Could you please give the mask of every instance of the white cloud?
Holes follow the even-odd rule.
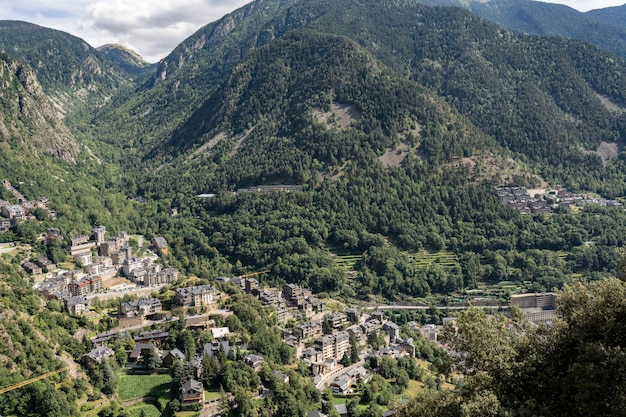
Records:
[[[179,43],[203,26],[217,20],[226,14],[250,2],[250,0],[66,0],[0,0],[1,19],[23,20],[43,26],[61,30],[82,38],[94,47],[109,43],[117,43],[133,49],[150,62],[155,62],[169,54]]]
[[[95,47],[108,43],[117,43],[133,49],[150,62],[155,62],[164,57],[181,42],[201,27],[244,5],[253,0],[0,0],[1,19],[21,20],[65,31],[83,39]],[[581,11],[619,5],[626,0],[551,0],[557,3],[566,4]]]

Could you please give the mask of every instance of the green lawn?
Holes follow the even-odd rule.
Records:
[[[154,405],[143,403],[142,403],[129,407],[128,410],[132,417],[140,417],[142,409],[143,410],[145,417],[161,417],[161,413]]]
[[[150,395],[156,397],[164,397],[168,395],[170,384],[172,379],[169,374],[157,374],[153,375],[121,375],[118,390],[118,397],[123,401],[142,397]]]
[[[214,400],[212,399],[220,398],[221,394],[222,393],[218,390],[205,390],[205,401]]]

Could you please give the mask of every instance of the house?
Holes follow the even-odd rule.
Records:
[[[358,366],[358,367],[351,369],[345,373],[347,374],[346,375],[351,378],[354,382],[359,382],[368,383],[371,378],[371,376],[363,366]]]
[[[231,333],[230,332],[228,327],[222,327],[218,328],[212,328],[211,331],[212,335],[214,339],[219,339],[227,336]]]
[[[257,372],[261,369],[261,367],[265,361],[263,357],[259,355],[249,354],[243,358],[245,363],[249,365]]]
[[[183,361],[184,361],[185,357],[185,354],[181,351],[179,349],[175,348],[175,349],[168,351],[164,351],[162,355],[162,365],[165,366],[169,367],[173,365],[173,364],[176,360]]]
[[[158,313],[162,311],[162,304],[160,300],[156,298],[148,298],[146,299],[138,300],[121,303],[118,309],[119,315],[125,317],[134,317],[138,316],[145,317]]]
[[[129,354],[128,361],[135,363],[140,362],[147,353],[152,349],[153,345],[150,343],[136,343],[134,347]]]
[[[89,300],[84,296],[73,296],[64,298],[64,302],[66,310],[73,315],[80,315],[84,313],[89,311]]]
[[[391,343],[395,343],[396,341],[400,336],[400,327],[392,321],[388,321],[383,325],[383,329],[389,334],[390,342]]]
[[[187,287],[176,289],[175,300],[177,304],[184,306],[198,306],[207,305],[213,303],[217,294],[215,287],[208,285],[200,285],[202,286]]]
[[[155,330],[153,331],[147,331],[139,333],[139,335],[133,338],[136,343],[141,343],[154,342],[159,345],[166,341],[169,337],[169,332],[165,331]]]
[[[101,364],[108,358],[114,355],[114,350],[106,346],[101,346],[95,348],[87,354],[83,355],[82,360],[83,363],[88,369],[97,364]]]
[[[182,404],[198,403],[203,404],[204,402],[204,388],[202,382],[192,379],[188,379],[183,385],[181,389],[180,400]]]
[[[287,384],[289,381],[289,376],[286,374],[276,370],[273,370],[272,372],[272,376],[276,377],[277,379],[285,384]]]
[[[346,395],[352,393],[353,391],[351,388],[354,382],[353,380],[346,375],[342,375],[335,378],[329,385],[331,391],[335,394],[342,395]]]
[[[168,243],[167,242],[165,238],[160,236],[153,239],[153,243],[158,254],[162,255],[163,256],[167,256],[169,251]]]
[[[335,410],[340,417],[349,417],[350,414],[349,413],[347,407],[348,406],[344,403],[345,404],[337,404],[334,406]]]
[[[307,417],[328,417],[327,415],[316,409],[314,409],[307,414]]]

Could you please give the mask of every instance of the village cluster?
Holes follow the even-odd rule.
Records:
[[[117,236],[107,238],[104,225],[93,228],[91,236],[85,235],[70,238],[67,250],[78,268],[70,270],[61,269],[46,257],[40,257],[35,260],[27,261],[22,264],[23,268],[35,277],[35,289],[47,299],[56,299],[62,301],[70,314],[81,314],[89,310],[90,296],[103,292],[105,282],[122,275],[126,282],[116,285],[123,288],[140,287],[157,287],[175,282],[178,278],[179,272],[174,268],[163,268],[156,262],[158,254],[167,255],[169,249],[166,240],[161,237],[154,238],[153,243],[156,253],[145,257],[134,256],[132,248],[129,244],[129,235],[125,232],[120,232]],[[45,240],[48,244],[62,235],[57,228],[48,229]],[[105,291],[116,291],[116,286],[112,286]]]
[[[355,308],[348,308],[343,312],[329,312],[323,302],[308,290],[296,284],[285,284],[281,291],[273,288],[261,288],[256,279],[240,277],[220,277],[215,281],[223,283],[229,282],[237,286],[277,312],[281,312],[279,323],[284,325],[286,321],[295,318],[302,324],[289,329],[281,328],[282,340],[296,349],[296,353],[311,369],[313,384],[320,390],[329,387],[337,395],[351,394],[356,384],[369,382],[371,375],[364,365],[369,357],[390,357],[397,358],[408,355],[415,358],[415,346],[411,338],[401,339],[399,326],[387,318],[383,312],[377,311],[366,314]],[[200,328],[211,332],[214,341],[200,346],[190,362],[193,366],[196,378],[188,379],[182,389],[179,400],[183,404],[203,404],[208,407],[215,407],[214,400],[205,401],[203,384],[200,380],[202,376],[202,358],[206,355],[212,356],[221,351],[226,355],[236,350],[244,362],[258,372],[266,361],[263,356],[249,351],[247,346],[227,327],[216,327],[214,317],[218,315],[227,316],[234,313],[217,309],[222,294],[211,284],[175,289],[174,303],[178,306],[192,308],[194,313],[201,309],[203,313],[182,316],[187,328]],[[121,303],[118,311],[119,327],[115,330],[92,337],[93,350],[84,356],[83,363],[88,367],[114,355],[114,350],[107,346],[110,341],[128,336],[128,330],[123,327],[142,328],[141,323],[153,323],[159,320],[175,320],[170,311],[164,311],[161,301],[155,297]],[[128,366],[140,363],[156,348],[161,359],[162,366],[171,366],[174,360],[185,360],[186,355],[178,349],[162,350],[169,337],[167,330],[139,331],[134,338],[134,348],[128,352]],[[351,356],[357,347],[369,346],[369,335],[380,335],[386,341],[383,347],[356,352],[358,360],[346,367],[340,363],[345,356]],[[288,375],[275,370],[274,375],[284,381],[288,381]]]
[[[35,219],[34,210],[39,209],[44,210],[49,217],[56,218],[56,212],[48,209],[49,198],[43,197],[37,200],[29,201],[8,181],[2,179],[2,186],[10,192],[18,202],[16,205],[4,200],[0,200],[0,234],[6,232],[12,227],[21,222],[28,220]]]
[[[559,186],[554,187],[554,189],[547,191],[536,192],[531,196],[529,190],[524,187],[515,186],[513,187],[499,187],[494,190],[494,193],[503,204],[514,208],[523,214],[542,214],[551,213],[555,207],[570,208],[574,206],[584,208],[585,206],[593,204],[608,207],[621,207],[622,203],[611,199],[591,197],[583,194],[577,194],[569,192],[566,188]]]
[[[268,271],[236,277],[220,277],[215,280],[215,285],[228,284],[237,286],[244,292],[256,298],[277,315],[283,341],[294,348],[297,355],[311,370],[312,382],[319,391],[328,387],[337,395],[350,395],[357,384],[368,382],[372,376],[365,366],[367,358],[415,356],[416,350],[413,338],[401,338],[400,327],[380,311],[367,312],[351,307],[341,311],[329,311],[324,301],[311,291],[296,284],[286,284],[280,289],[262,287],[254,276]],[[123,232],[114,237],[106,238],[106,228],[94,227],[92,236],[79,236],[71,239],[67,249],[81,269],[61,271],[45,257],[23,264],[25,269],[39,277],[37,288],[46,298],[63,300],[69,314],[84,314],[89,312],[89,295],[102,291],[102,282],[119,274],[139,286],[153,286],[176,283],[178,272],[172,269],[161,269],[156,254],[143,258],[134,257],[129,244],[129,236]],[[195,377],[186,381],[182,388],[179,400],[182,404],[199,404],[220,411],[215,399],[205,401],[202,379],[202,357],[220,352],[227,353],[236,351],[241,360],[258,372],[266,361],[261,355],[250,351],[245,343],[227,327],[217,327],[215,318],[220,315],[226,317],[234,313],[217,308],[222,295],[215,286],[207,284],[174,289],[173,304],[184,308],[179,311],[186,328],[210,330],[213,341],[200,346],[190,362],[194,368]],[[180,319],[164,308],[160,298],[148,297],[120,303],[117,313],[117,326],[114,330],[97,335],[91,339],[94,348],[83,357],[83,364],[88,368],[116,354],[108,344],[119,338],[129,337],[129,331],[133,330],[134,347],[126,353],[128,366],[144,364],[146,356],[158,353],[162,366],[171,366],[175,360],[185,361],[187,355],[177,349],[164,350],[170,332],[163,330],[146,330],[156,323]],[[530,321],[545,322],[555,318],[556,295],[551,294],[525,294],[512,297],[512,304],[517,305]],[[409,322],[408,328],[436,343],[444,326]],[[152,242],[156,252],[164,256],[169,252],[166,240],[157,236]],[[46,239],[50,241],[57,237],[59,231],[51,228]],[[454,318],[444,318],[443,325],[455,328]],[[374,349],[371,339],[384,339],[383,344]],[[287,379],[287,375],[275,371],[280,379]],[[298,323],[287,327],[287,322]]]

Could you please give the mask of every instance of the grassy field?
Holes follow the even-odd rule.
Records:
[[[145,417],[161,417],[161,413],[154,405],[142,403],[129,407],[128,410],[132,417],[140,417],[143,409]]]
[[[118,390],[118,395],[120,400],[124,401],[132,399],[139,398],[146,396],[163,397],[167,396],[169,392],[169,387],[172,379],[169,374],[157,374],[153,375],[121,375]]]
[[[412,380],[409,381],[409,386],[405,392],[403,396],[407,398],[411,398],[417,395],[424,387],[424,383],[418,381]]]
[[[205,401],[214,400],[212,399],[220,398],[221,394],[219,390],[205,390]]]

